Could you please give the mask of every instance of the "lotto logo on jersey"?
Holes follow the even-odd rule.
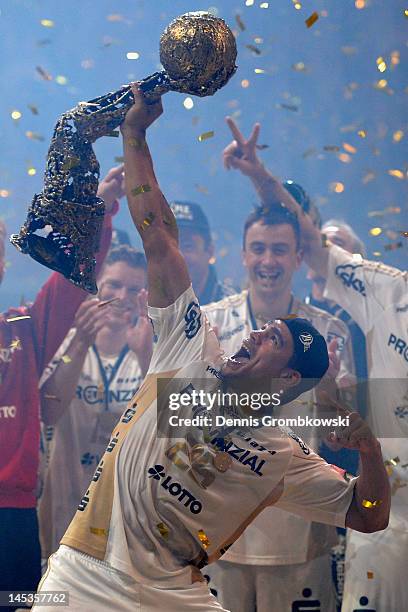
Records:
[[[163,465],[157,464],[155,466],[148,469],[149,478],[153,478],[155,480],[160,481],[160,486],[164,488],[171,495],[177,498],[179,502],[182,502],[185,507],[189,509],[192,514],[199,514],[202,510],[202,503],[198,500],[186,489],[178,482],[174,481],[172,477],[165,474]]]
[[[184,318],[186,323],[185,332],[187,339],[191,339],[195,337],[201,327],[201,311],[199,305],[195,302],[191,302],[188,307]]]
[[[297,442],[305,455],[309,455],[311,451],[310,450],[310,449],[305,443],[302,439],[293,432],[289,432],[289,434],[288,435]]]
[[[343,283],[345,287],[354,289],[357,292],[366,297],[365,286],[362,280],[357,277],[355,273],[355,269],[363,267],[360,265],[344,264],[336,267],[335,274],[340,278]]]
[[[395,351],[396,351],[404,358],[407,363],[408,361],[408,346],[406,342],[402,339],[391,333],[388,340],[388,346],[389,346],[393,347]]]

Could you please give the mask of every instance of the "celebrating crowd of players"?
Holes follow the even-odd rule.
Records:
[[[365,610],[404,610],[404,574],[408,548],[407,407],[407,273],[361,258],[362,246],[349,226],[332,220],[320,231],[318,214],[303,190],[292,182],[281,183],[263,165],[257,155],[258,124],[247,141],[229,118],[234,140],[224,151],[225,168],[238,170],[252,181],[259,197],[259,207],[248,215],[243,231],[243,262],[248,278],[247,289],[238,293],[218,282],[212,263],[213,245],[207,218],[196,203],[177,202],[168,207],[157,185],[147,146],[137,150],[125,146],[131,135],[140,138],[161,111],[157,104],[148,109],[135,89],[136,103],[122,127],[128,200],[137,229],[148,214],[153,214],[152,228],[141,233],[146,256],[129,246],[113,247],[108,255],[111,217],[124,193],[123,168],[113,169],[101,183],[99,193],[107,206],[100,259],[99,299],[89,299],[55,272],[30,307],[10,310],[1,317],[1,406],[2,412],[0,472],[0,590],[21,591],[36,590],[40,575],[40,553],[45,560],[53,553],[41,590],[71,590],[72,610],[108,609],[107,600],[116,591],[118,610],[130,610],[139,596],[142,610],[229,610],[233,612],[311,610],[324,612]],[[157,484],[170,470],[158,441],[153,441],[152,389],[160,372],[171,378],[203,377],[198,360],[214,363],[224,384],[235,388],[237,376],[254,376],[262,386],[266,370],[257,379],[257,370],[268,357],[266,342],[273,341],[270,357],[277,362],[270,375],[279,378],[284,389],[295,389],[305,361],[282,361],[286,344],[297,340],[291,321],[300,321],[315,340],[314,351],[323,336],[330,351],[329,373],[343,388],[367,377],[369,382],[352,397],[369,426],[354,412],[351,427],[324,443],[317,430],[309,430],[306,444],[270,431],[255,430],[242,444],[272,456],[269,446],[291,456],[286,465],[272,466],[262,487],[233,463],[212,470],[212,485],[200,492],[210,510],[181,516],[181,509],[171,504]],[[310,388],[275,411],[279,416],[316,415],[320,387]],[[306,304],[293,294],[293,275],[303,260],[311,267],[314,286]],[[348,526],[344,586],[339,573],[332,579],[332,556],[342,552],[337,528]],[[357,480],[327,466],[309,447],[332,463],[362,474]],[[175,462],[175,473],[198,505],[200,487],[182,478]],[[107,592],[82,589],[99,570]],[[151,185],[150,193],[132,197],[130,183]],[[218,601],[212,598],[195,572],[201,569]],[[43,430],[43,456],[38,485],[40,422]],[[0,270],[3,270],[5,231],[0,227]],[[211,448],[214,466],[225,460],[226,445],[222,453]],[[225,354],[239,356],[220,365],[219,344]],[[157,533],[152,535],[149,514],[157,514]],[[99,603],[95,609],[88,603],[91,592]],[[320,379],[327,366],[312,372]],[[271,498],[263,504],[268,485]],[[248,485],[255,499],[248,501]],[[190,330],[185,332],[188,309]],[[133,410],[127,421],[120,416]],[[231,506],[242,506],[242,515]],[[150,474],[146,486],[145,466]]]

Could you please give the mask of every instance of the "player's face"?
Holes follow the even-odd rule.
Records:
[[[265,298],[271,298],[279,296],[291,285],[293,275],[300,265],[302,258],[301,252],[297,248],[294,230],[289,224],[266,225],[261,222],[255,222],[247,231],[245,242],[245,248],[243,252],[243,262],[248,271],[250,287]]]
[[[266,324],[260,329],[251,332],[248,338],[243,340],[241,348],[226,361],[222,371],[224,375],[231,378],[242,377],[246,377],[252,379],[279,378],[293,355],[294,347],[292,336],[288,328],[284,322],[280,320],[275,320]]]
[[[183,227],[180,231],[179,241],[180,247],[186,262],[192,281],[192,287],[199,286],[202,278],[206,276],[208,270],[209,262],[213,254],[213,250],[212,247],[206,247],[205,240],[201,235],[193,233]]]
[[[342,227],[330,226],[322,230],[322,231],[332,243],[339,246],[352,254],[355,242],[352,236]]]
[[[146,286],[146,274],[143,268],[130,266],[125,262],[119,261],[105,267],[99,280],[100,291],[98,297],[103,301],[118,297],[118,300],[111,304],[108,308],[108,320],[107,325],[113,329],[119,329],[132,323],[138,314],[137,307],[137,296],[140,290]]]

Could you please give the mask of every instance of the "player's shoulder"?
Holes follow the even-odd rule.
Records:
[[[407,283],[408,281],[408,271],[404,271],[389,265],[380,262],[369,260],[363,260],[363,264],[365,269],[374,273],[379,274],[390,277],[397,280]]]
[[[345,335],[348,334],[347,325],[336,316],[313,305],[302,302],[298,302],[298,306],[297,309],[298,315],[304,317],[312,323],[320,333],[324,333],[329,329],[333,330],[337,329]]]
[[[208,313],[225,312],[229,312],[233,310],[241,307],[245,305],[247,297],[248,291],[244,289],[244,291],[230,295],[218,301],[209,303],[202,307],[203,311]]]

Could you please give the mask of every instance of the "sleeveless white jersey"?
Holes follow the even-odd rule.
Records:
[[[75,396],[67,409],[56,425],[45,429],[45,445],[46,463],[42,493],[39,504],[39,520],[42,555],[45,559],[58,548],[59,543],[74,515],[78,505],[104,453],[113,427],[142,382],[142,375],[137,356],[125,346],[121,354],[114,358],[102,358],[94,347],[89,348],[77,384]],[[61,359],[65,354],[76,332],[73,327],[69,332],[51,362],[45,369],[40,382],[40,387],[44,385],[57,367],[65,367]]]
[[[336,539],[333,531],[320,525],[315,525],[305,519],[283,511],[275,507],[264,510],[227,552],[223,557],[223,561],[254,565],[282,565],[302,563],[307,559],[327,551]],[[240,293],[203,307],[212,325],[218,329],[218,335],[221,347],[228,356],[235,353],[240,347],[244,338],[248,337],[255,325],[248,306],[248,291],[244,290]],[[310,321],[328,342],[336,338],[341,355],[341,365],[340,376],[349,376],[352,365],[352,349],[348,330],[344,323],[335,317],[317,308],[294,299],[290,312]],[[294,402],[274,409],[274,417],[316,416],[313,405],[308,403],[314,399],[313,392],[308,392],[299,398],[304,404]],[[314,429],[309,427],[308,437],[302,433],[303,438],[313,446],[317,444]]]
[[[232,432],[223,442],[199,440],[201,429],[191,429],[186,437],[169,439],[158,435],[157,422],[167,417],[168,406],[157,397],[157,381],[167,380],[172,392],[181,391],[199,379],[207,393],[220,387],[220,352],[218,342],[199,306],[191,286],[171,305],[165,309],[148,308],[157,339],[149,372],[139,390],[113,431],[106,451],[61,543],[93,556],[142,582],[165,586],[191,584],[196,568],[217,559],[264,506],[275,502],[284,509],[321,522],[342,525],[353,496],[354,482],[347,482],[302,442],[276,428],[265,437],[264,429]],[[219,471],[214,457],[222,446],[230,464],[226,472]],[[177,410],[179,417],[192,417],[190,405]]]
[[[408,273],[377,262],[368,261],[352,255],[337,246],[330,246],[329,267],[326,290],[326,296],[341,305],[359,325],[366,336],[370,403],[367,418],[375,434],[381,441],[382,450],[389,474],[392,491],[390,527],[408,532],[408,343]]]

